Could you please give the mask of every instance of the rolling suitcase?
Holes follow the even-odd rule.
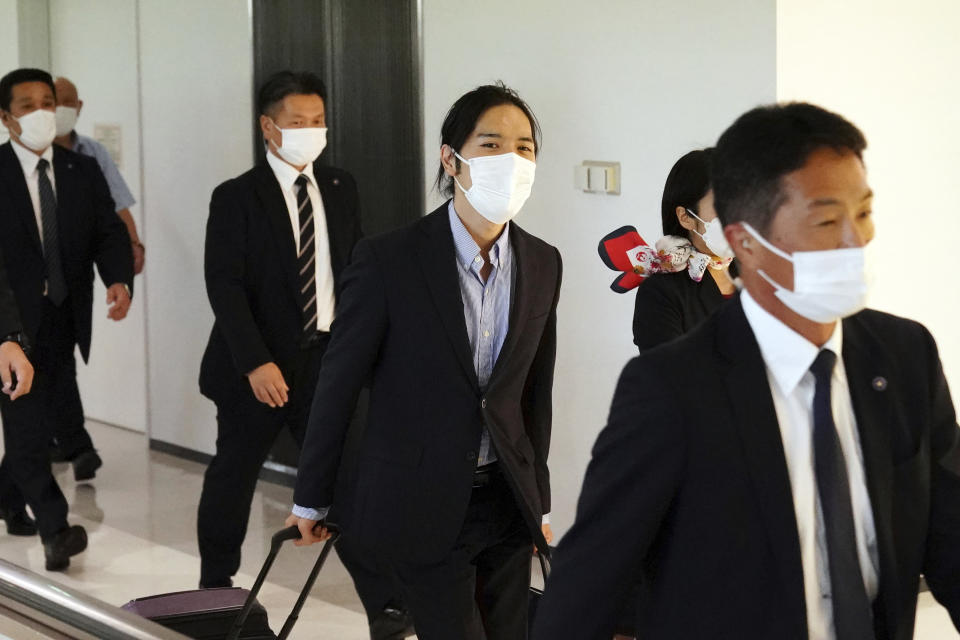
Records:
[[[277,533],[272,537],[270,551],[251,590],[239,588],[202,589],[151,596],[130,601],[123,608],[196,640],[282,640],[288,637],[339,533],[336,525],[326,524],[332,536],[326,541],[290,615],[286,620],[279,634],[274,634],[269,625],[266,611],[256,598],[284,542],[300,538],[299,530],[294,525]]]

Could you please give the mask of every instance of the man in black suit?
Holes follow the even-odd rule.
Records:
[[[397,576],[421,640],[524,637],[532,544],[545,551],[549,536],[550,489],[546,461],[550,437],[556,315],[562,265],[557,250],[509,222],[526,200],[533,182],[539,129],[529,108],[513,91],[501,86],[483,86],[461,97],[451,109],[442,128],[441,165],[437,178],[454,198],[411,226],[359,242],[345,277],[339,313],[318,385],[299,469],[294,512],[287,522],[299,525],[306,545],[327,535],[317,524],[332,504],[345,535]],[[369,419],[359,450],[358,488],[350,500],[334,493],[343,440],[357,392],[370,379]]]
[[[26,342],[23,332],[14,294],[10,286],[3,260],[0,255],[0,381],[3,393],[9,396],[12,401],[29,393],[33,382],[34,370],[23,349]],[[29,535],[34,535],[36,531],[34,524],[26,519],[24,512],[8,513],[0,509],[0,517],[6,521],[8,532],[15,534],[19,531],[29,530]]]
[[[361,235],[358,193],[353,176],[342,170],[325,166],[316,161],[326,144],[325,85],[315,74],[283,71],[268,79],[258,93],[259,122],[267,151],[264,163],[218,186],[212,196],[206,237],[205,270],[208,296],[216,319],[201,365],[200,390],[217,405],[217,451],[206,472],[198,509],[198,539],[201,558],[201,587],[230,586],[239,564],[258,474],[280,430],[286,426],[298,444],[302,444],[309,411],[335,311],[336,291],[352,250]],[[403,630],[407,625],[391,581],[372,570],[362,558],[342,546],[337,549],[356,584],[373,629]]]
[[[630,361],[621,376],[606,427],[597,440],[581,495],[576,522],[559,547],[554,570],[538,613],[534,638],[609,638],[616,604],[640,571],[650,591],[640,610],[639,638],[912,639],[920,573],[960,628],[960,454],[956,416],[932,336],[918,323],[863,308],[867,289],[864,248],[873,236],[872,197],[861,156],[866,143],[859,130],[840,116],[805,103],[756,108],[742,116],[720,137],[714,157],[713,178],[717,210],[739,262],[744,290],[691,334]]]
[[[3,259],[0,256],[0,381],[2,381],[2,393],[8,396],[11,402],[30,392],[34,375],[34,369],[23,349],[27,344],[20,319],[15,297],[9,283]],[[36,525],[24,509],[8,510],[0,506],[0,517],[4,520],[9,534],[14,535],[33,536],[37,533]]]
[[[349,173],[316,162],[326,143],[325,88],[321,80],[310,73],[281,72],[265,82],[258,95],[259,121],[267,149],[265,162],[216,188],[212,196],[206,238],[205,263],[206,287],[216,320],[201,365],[200,391],[216,403],[218,426],[217,451],[206,473],[198,512],[198,535],[201,558],[201,587],[227,586],[240,566],[240,554],[258,474],[281,428],[288,427],[298,443],[302,441],[309,408],[334,314],[335,286],[361,233],[356,182]]]
[[[115,213],[107,185],[95,161],[52,145],[55,134],[55,93],[52,79],[44,70],[19,69],[0,79],[0,116],[12,139],[0,149],[0,244],[37,375],[32,394],[14,404],[0,396],[7,453],[0,469],[0,506],[8,512],[24,511],[24,500],[33,510],[44,546],[47,570],[64,570],[70,557],[86,548],[86,534],[81,526],[68,527],[66,502],[49,468],[49,446],[57,420],[84,420],[76,381],[75,346],[87,360],[90,346],[94,263],[106,285],[110,318],[121,320],[129,309],[133,279],[132,253],[126,229]],[[100,462],[92,448],[87,459],[74,458],[75,473]]]

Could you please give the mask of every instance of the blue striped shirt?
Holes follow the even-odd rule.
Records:
[[[510,224],[506,225],[488,254],[492,268],[486,282],[481,279],[480,274],[484,261],[479,247],[458,216],[451,200],[447,209],[457,257],[458,273],[466,326],[471,352],[481,391],[486,389],[509,328],[509,316],[514,262],[509,237]],[[495,462],[497,458],[488,430],[484,427],[482,433],[477,464],[481,466]]]

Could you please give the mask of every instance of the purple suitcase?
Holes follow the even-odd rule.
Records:
[[[270,629],[266,611],[256,598],[284,542],[301,537],[297,527],[293,526],[276,533],[272,538],[270,551],[251,590],[235,588],[206,589],[169,593],[136,599],[125,604],[123,608],[196,640],[282,640],[288,637],[316,579],[339,535],[339,529],[329,522],[326,527],[334,535],[325,543],[292,611],[279,634],[274,634]]]

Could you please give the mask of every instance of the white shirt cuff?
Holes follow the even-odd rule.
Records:
[[[551,524],[550,519],[550,515],[549,513],[542,515],[542,525],[547,525]]]
[[[329,513],[330,507],[326,507],[318,509],[303,507],[295,504],[292,510],[292,514],[300,518],[317,521],[324,520]]]

